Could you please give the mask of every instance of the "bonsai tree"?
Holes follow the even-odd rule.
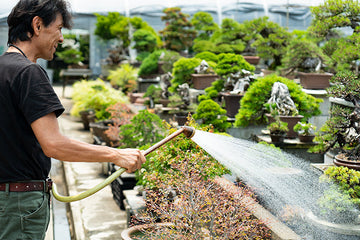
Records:
[[[302,87],[297,84],[293,81],[273,74],[265,77],[256,79],[249,87],[241,100],[240,105],[241,106],[238,113],[235,117],[236,118],[234,126],[239,127],[245,127],[250,124],[265,124],[266,122],[265,112],[267,111],[264,106],[271,96],[271,91],[273,86],[275,82],[280,82],[285,84],[288,88],[291,97],[300,115],[304,116],[303,120],[307,121],[310,117],[318,115],[321,113],[319,104],[322,100],[314,97],[310,95],[303,92]]]
[[[192,87],[191,76],[191,74],[195,73],[195,68],[201,63],[201,59],[195,58],[185,58],[183,57],[174,63],[173,68],[173,73],[172,71],[173,78],[171,81],[172,86],[170,87],[170,91],[175,92],[178,86],[182,84],[186,83],[191,87]]]
[[[279,135],[284,136],[289,130],[286,122],[281,121],[279,117],[277,116],[275,116],[275,121],[271,123],[267,126],[268,131],[269,129],[270,135]]]
[[[314,135],[314,131],[316,130],[316,126],[310,123],[304,122],[298,122],[294,127],[293,129],[300,135],[300,134],[306,136]]]
[[[80,46],[80,41],[78,41],[75,35],[67,34],[69,35],[64,35],[64,42],[60,45],[58,50],[56,53],[57,57],[69,65],[79,65],[83,64],[82,62],[84,59],[83,53],[80,50],[81,44]]]
[[[222,109],[220,105],[214,101],[210,99],[202,101],[201,101],[197,108],[195,113],[193,116],[195,120],[200,120],[202,121],[201,126],[208,125],[209,125],[213,126],[215,131],[224,132],[226,132],[227,128],[231,127],[231,123],[227,121],[226,112],[226,110]]]
[[[155,35],[151,32],[147,30],[143,29],[139,29],[134,32],[133,36],[133,40],[136,44],[132,47],[137,50],[137,58],[140,62],[156,49],[157,45],[157,39]]]
[[[70,113],[73,116],[79,116],[81,111],[92,109],[95,111],[96,118],[99,120],[109,119],[111,114],[106,110],[109,106],[119,102],[126,103],[128,100],[124,93],[106,85],[101,79],[98,79],[94,81],[86,81],[84,80],[74,83],[73,88],[72,99],[74,103]]]
[[[211,14],[207,12],[201,12],[201,11],[194,14],[191,20],[191,23],[196,31],[197,31],[197,35],[194,41],[195,42],[202,40],[209,40],[214,33],[215,31],[219,29],[218,25],[215,23]]]
[[[122,64],[120,67],[115,70],[110,70],[110,73],[108,77],[108,80],[110,80],[110,83],[114,88],[119,89],[125,93],[125,94],[133,92],[136,89],[137,85],[137,81],[136,83],[137,77],[137,69],[133,68],[130,64]]]
[[[261,58],[265,60],[269,70],[276,70],[281,64],[282,59],[286,52],[286,48],[291,40],[292,36],[286,29],[282,27],[278,24],[274,22],[270,21],[268,17],[261,17],[263,18],[253,19],[252,25],[256,27],[256,31],[258,34],[256,40],[252,44],[253,47],[255,47],[258,54]]]
[[[159,58],[163,51],[162,50],[158,50],[153,52],[144,59],[140,65],[138,73],[139,77],[150,77],[156,75],[158,75],[158,64]]]
[[[167,132],[166,127],[160,117],[153,113],[151,113],[147,110],[140,110],[131,120],[129,124],[121,125],[119,131],[119,148],[137,148],[146,149],[152,145],[158,142],[164,138]]]
[[[356,61],[360,58],[360,54],[358,42],[360,37],[359,26],[360,21],[359,17],[360,7],[357,1],[345,0],[327,0],[323,3],[311,8],[312,16],[312,21],[308,31],[314,36],[325,43],[323,48],[325,53],[335,62],[336,71],[349,70],[354,70],[356,66]],[[345,36],[340,34],[337,30],[345,27],[352,30],[352,34]]]
[[[159,32],[162,36],[164,40],[164,47],[169,50],[173,50],[179,52],[186,50],[189,50],[196,35],[196,30],[193,29],[191,23],[188,19],[189,15],[181,12],[181,8],[177,7],[173,7],[171,8],[167,8],[162,11],[166,14],[160,18],[162,19],[160,20],[165,21],[165,28]]]
[[[289,74],[295,72],[320,72],[320,71],[324,72],[324,69],[329,69],[331,65],[331,59],[327,55],[323,53],[322,49],[314,42],[310,40],[306,39],[293,39],[289,44],[285,55],[282,60],[282,70],[285,71],[285,74]]]
[[[316,134],[315,140],[319,144],[310,149],[312,152],[321,152],[323,153],[331,149],[339,148],[346,155],[348,159],[356,161],[359,160],[360,152],[360,129],[358,125],[360,118],[360,94],[359,89],[360,85],[358,76],[354,73],[350,71],[338,72],[331,80],[332,85],[327,89],[329,97],[341,98],[352,103],[354,108],[340,105],[332,105],[330,111],[330,117]]]

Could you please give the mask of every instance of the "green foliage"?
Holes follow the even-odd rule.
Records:
[[[350,107],[333,104],[330,108],[330,117],[315,135],[315,140],[319,143],[310,149],[310,151],[323,153],[332,148],[340,147],[344,150],[347,149],[349,154],[356,156],[358,156],[358,154],[356,146],[359,146],[358,140],[351,138],[347,138],[347,130],[351,124],[351,120],[348,116],[352,116],[354,109]],[[360,97],[360,85],[358,76],[354,73],[349,71],[339,72],[330,80],[332,84],[327,90],[329,96],[331,97],[340,98],[356,103]]]
[[[310,123],[304,122],[298,122],[298,123],[294,125],[293,130],[299,134],[301,134],[307,136],[314,134],[311,132],[316,130],[316,126]]]
[[[173,64],[181,58],[183,57],[177,52],[173,51],[164,50],[163,53],[164,53],[163,56],[161,56],[159,60],[163,63],[161,67],[164,73],[166,73],[170,72],[171,73],[173,68]]]
[[[216,45],[212,42],[208,40],[198,40],[200,41],[196,41],[192,47],[193,51],[197,53],[205,52],[206,51],[210,52],[214,52],[214,49],[216,49]]]
[[[334,183],[335,185],[331,186],[329,190],[326,191],[324,195],[319,201],[320,206],[322,207],[325,212],[330,210],[343,211],[348,209],[352,210],[354,206],[360,207],[360,172],[346,167],[332,166],[325,170],[324,174],[320,178],[320,182]]]
[[[331,65],[331,59],[325,54],[324,54],[322,50],[317,44],[310,40],[306,39],[293,39],[290,43],[287,48],[286,54],[282,60],[282,67],[286,69],[286,71],[290,71],[311,72],[315,72],[315,67],[311,69],[306,68],[304,65],[305,60],[310,59],[308,58],[314,59],[318,59],[329,68]]]
[[[209,40],[213,33],[219,28],[217,24],[215,23],[211,14],[206,12],[201,12],[201,11],[194,14],[191,20],[191,23],[194,27],[196,31],[197,29],[198,34],[195,40],[195,41],[204,40]]]
[[[269,21],[268,17],[264,17],[256,19],[251,23],[256,27],[255,31],[260,34],[258,34],[256,39],[252,46],[255,47],[258,54],[262,59],[269,61],[268,70],[276,70],[277,67],[281,65],[281,61],[286,52],[286,48],[291,40],[292,36],[287,30],[275,22]]]
[[[73,88],[72,99],[74,104],[71,110],[71,116],[79,116],[79,112],[84,110],[91,109],[95,110],[96,117],[98,120],[102,120],[110,118],[110,113],[106,110],[109,106],[119,102],[125,103],[128,99],[122,92],[115,89],[105,84],[101,79],[98,79],[94,81],[86,81],[84,80],[74,83]]]
[[[262,124],[266,123],[266,118],[264,112],[264,105],[268,100],[271,96],[271,92],[273,84],[278,81],[285,84],[288,87],[290,95],[295,105],[299,112],[299,114],[304,116],[304,121],[307,121],[310,117],[318,115],[321,113],[319,104],[322,100],[314,97],[310,95],[303,92],[301,87],[293,81],[273,74],[265,77],[256,79],[250,86],[245,93],[242,99],[241,98],[239,113],[235,117],[236,119],[234,125],[238,127],[242,126],[243,127],[247,126],[251,123],[252,124]]]
[[[202,101],[201,101],[196,110],[196,113],[193,115],[194,119],[198,120],[202,120],[202,122],[201,126],[206,126],[211,125],[213,126],[215,131],[223,132],[227,132],[226,131],[227,128],[231,127],[231,123],[227,121],[226,112],[226,110],[222,109],[220,105],[214,101],[210,99]]]
[[[166,134],[166,128],[162,120],[157,115],[146,110],[140,110],[138,114],[137,114],[131,119],[131,123],[123,125],[120,128],[119,136],[120,142],[120,148],[147,148],[152,145],[158,142],[164,138]]]
[[[359,27],[360,20],[358,16],[359,16],[360,12],[360,6],[358,1],[348,0],[327,0],[317,6],[311,7],[312,16],[313,16],[312,22],[310,28],[309,26],[309,31],[316,36],[325,38],[331,31],[331,30],[343,27],[351,27],[354,32],[359,32],[360,28]]]
[[[176,90],[178,86],[184,83],[188,83],[190,87],[192,87],[191,76],[191,74],[195,73],[195,68],[201,63],[201,59],[195,58],[180,58],[179,60],[174,63],[173,68],[173,73],[172,71],[173,78],[171,81],[172,85],[170,90],[174,91]]]
[[[195,58],[200,58],[198,59],[204,60],[208,62],[213,62],[217,63],[218,61],[218,56],[215,54],[211,52],[207,51],[202,51],[204,52],[201,52],[195,55]]]
[[[165,28],[158,32],[163,36],[164,40],[164,45],[166,49],[180,52],[180,51],[189,49],[192,45],[193,40],[196,35],[196,30],[192,29],[192,24],[188,19],[189,15],[181,12],[181,8],[177,7],[173,7],[171,8],[167,8],[162,11],[166,14],[163,16],[161,16],[161,20],[165,22]]]
[[[234,74],[242,70],[252,71],[251,72],[255,71],[255,66],[254,66],[250,64],[240,55],[230,53],[226,54],[227,53],[223,53],[218,55],[218,63],[215,69],[216,73],[223,78],[225,78],[231,74],[232,73]]]
[[[144,97],[148,97],[152,99],[156,105],[157,102],[158,104],[161,97],[162,91],[163,91],[161,87],[153,84],[149,86],[146,91],[144,95]]]
[[[200,172],[200,173],[205,179],[212,178],[216,176],[221,176],[226,173],[230,173],[227,169],[213,158],[204,150],[196,145],[196,143],[181,134],[162,146],[153,153],[147,157],[147,161],[143,165],[143,169],[137,173],[138,184],[150,189],[157,188],[159,182],[164,182],[172,186],[176,186],[181,183],[177,182],[180,172],[172,167],[180,164],[187,164]],[[189,119],[189,126],[195,127],[196,129],[204,131],[209,131],[209,128],[200,128],[193,119]],[[168,126],[170,134],[177,130]],[[191,158],[187,157],[191,154]],[[184,161],[186,158],[186,163]]]
[[[104,40],[109,40],[113,39],[117,37],[114,32],[111,31],[111,27],[118,22],[123,21],[121,20],[125,17],[121,16],[118,12],[109,12],[107,16],[102,15],[95,13],[95,14],[97,18],[96,27],[94,33],[97,36]]]
[[[162,50],[157,50],[152,53],[146,58],[143,60],[141,66],[140,64],[138,75],[142,77],[148,76],[150,75],[157,74],[158,72],[158,64],[159,58],[162,52]]]
[[[75,49],[70,48],[72,49],[67,49],[61,52],[57,52],[56,55],[66,63],[69,64],[78,64],[85,59],[84,58],[82,55],[82,52],[79,51]]]
[[[138,54],[140,54],[144,52],[150,53],[154,51],[157,45],[157,39],[155,34],[147,30],[143,29],[139,29],[135,31],[133,35],[133,40],[135,43],[136,44],[132,47],[137,50]]]
[[[119,88],[125,93],[131,92],[135,90],[137,85],[136,81],[137,79],[137,69],[136,69],[129,64],[122,64],[120,67],[115,70],[111,70],[109,71],[110,73],[108,77],[108,80],[110,80],[110,84],[115,88]]]
[[[270,132],[270,134],[279,135],[284,135],[289,131],[288,127],[288,123],[286,122],[281,121],[279,116],[275,116],[275,121],[271,123],[267,126],[267,128]]]

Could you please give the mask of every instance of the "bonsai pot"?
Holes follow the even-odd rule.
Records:
[[[113,147],[115,147],[119,145],[119,141],[117,140],[110,139],[105,132],[105,131],[109,129],[109,125],[111,125],[114,123],[110,120],[103,120],[105,121],[94,122],[89,124],[90,130],[92,134],[94,139],[94,143],[101,145],[104,143],[108,146]]]
[[[89,129],[89,124],[90,122],[94,122],[95,120],[95,112],[92,110],[84,110],[79,112],[81,119],[83,123],[84,130],[89,130],[90,128]]]
[[[334,74],[328,73],[309,73],[299,72],[298,75],[300,80],[300,84],[306,89],[325,89],[329,87],[330,87],[330,85],[329,81],[333,75]]]
[[[187,120],[187,114],[184,114],[179,113],[175,114],[175,119],[177,122],[179,126],[184,126],[186,124]]]
[[[218,75],[214,74],[191,74],[193,85],[194,88],[200,90],[202,90],[206,88],[211,86],[211,83],[218,79],[219,77]]]
[[[305,135],[299,134],[298,137],[301,142],[312,142],[315,136],[313,135]]]
[[[296,138],[298,134],[293,129],[293,127],[305,116],[300,115],[294,116],[287,116],[281,115],[279,116],[281,121],[286,122],[288,123],[288,127],[289,131],[287,133],[286,137],[289,138]],[[271,116],[272,115],[267,113],[266,116],[268,119],[269,123],[271,123],[275,121],[275,119]]]
[[[359,172],[360,168],[360,161],[358,161],[350,160],[346,159],[344,154],[339,154],[335,156],[333,162],[336,166],[342,166],[346,167],[350,169],[358,170]]]
[[[272,143],[278,144],[279,143],[283,143],[285,138],[286,134],[271,134],[270,132],[270,136]]]
[[[245,60],[249,63],[253,65],[257,65],[259,63],[260,59],[260,57],[258,56],[243,56]]]
[[[227,112],[226,115],[227,116],[230,118],[235,118],[235,116],[238,112],[240,107],[240,101],[243,96],[243,95],[238,94],[222,93],[221,94],[225,102],[225,107]]]

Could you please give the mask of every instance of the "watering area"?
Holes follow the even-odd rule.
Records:
[[[242,139],[196,130],[195,135],[191,138],[195,142],[217,160],[231,170],[232,174],[229,178],[233,181],[237,180],[253,189],[261,205],[263,206],[292,229],[303,239],[351,240],[360,239],[360,221],[359,216],[360,212],[354,205],[346,206],[349,211],[341,213],[339,217],[328,211],[322,212],[318,200],[324,198],[324,193],[333,184],[320,182],[318,178],[322,175],[322,171],[313,167],[305,160],[265,144],[261,144]],[[338,207],[344,207],[344,202],[340,201]],[[351,218],[340,223],[345,217]]]

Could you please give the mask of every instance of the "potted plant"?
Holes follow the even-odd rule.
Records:
[[[336,72],[347,70],[353,70],[357,68],[357,61],[360,57],[360,51],[358,43],[360,37],[358,29],[357,29],[360,22],[358,16],[360,9],[358,2],[354,1],[342,0],[338,1],[332,0],[327,0],[317,6],[311,7],[312,21],[308,29],[312,36],[318,39],[318,41],[323,43],[323,51],[331,58],[334,63],[334,67]],[[342,34],[337,30],[340,28],[348,29],[347,30],[346,34]]]
[[[201,126],[207,125],[206,126],[210,125],[214,127],[214,131],[225,132],[231,125],[231,123],[227,121],[227,117],[225,116],[226,112],[226,110],[222,109],[220,105],[214,101],[210,99],[206,99],[208,100],[201,101],[198,106],[194,115],[193,116],[195,120],[201,120]]]
[[[213,82],[220,77],[219,76],[215,74],[214,70],[209,65],[206,60],[202,60],[200,64],[194,69],[195,73],[191,74],[192,82],[192,84],[195,89],[199,89],[202,90],[208,87],[210,87],[212,82]]]
[[[282,60],[282,71],[284,71],[286,75],[291,74],[297,74],[300,79],[300,83],[304,88],[309,89],[325,89],[330,86],[329,80],[333,75],[332,73],[324,72],[331,67],[331,60],[314,41],[307,39],[301,38],[303,39],[293,39],[290,43],[287,48],[286,54]]]
[[[310,149],[311,151],[315,152],[324,153],[330,150],[334,150],[334,152],[339,153],[334,160],[334,164],[356,169],[360,169],[360,143],[359,145],[360,131],[358,124],[360,117],[360,94],[359,87],[360,87],[358,75],[350,71],[338,72],[331,81],[333,85],[327,89],[329,96],[336,99],[341,99],[351,103],[346,105],[339,101],[334,101],[330,108],[330,117],[320,129],[315,134],[315,140],[318,144]]]
[[[106,111],[107,107],[114,104],[118,102],[124,103],[128,102],[128,100],[124,93],[113,88],[105,84],[101,79],[98,79],[94,81],[86,81],[84,80],[74,83],[73,88],[72,99],[74,102],[70,114],[73,116],[80,116],[80,112],[90,109],[94,112],[95,116],[98,121],[107,119],[110,117],[110,113]]]
[[[164,41],[164,45],[165,49],[176,51],[182,53],[187,52],[192,45],[192,42],[196,35],[196,30],[193,29],[191,23],[188,19],[189,15],[182,12],[180,7],[172,7],[163,9],[164,16],[161,16],[161,20],[165,22],[165,28],[158,33],[163,37]]]
[[[181,85],[179,85],[177,89],[177,93],[175,93],[170,96],[169,97],[169,101],[168,106],[172,109],[168,112],[173,115],[174,113],[175,119],[178,123],[179,126],[185,125],[187,121],[187,116],[190,114],[194,113],[194,112],[197,107],[197,105],[193,103],[190,103],[189,92],[189,87],[187,83]]]
[[[136,69],[129,64],[127,62],[126,64],[122,64],[115,70],[110,70],[110,75],[109,73],[108,79],[110,82],[111,86],[115,88],[115,89],[119,89],[125,93],[125,94],[129,94],[136,90],[137,86],[137,69]]]
[[[299,115],[304,116],[302,120],[307,121],[310,117],[315,116],[320,114],[319,104],[322,100],[314,97],[304,92],[301,87],[293,81],[276,75],[271,75],[261,78],[257,78],[248,88],[240,102],[241,106],[238,113],[235,117],[235,127],[246,127],[251,124],[258,125],[266,124],[267,120],[266,113],[270,111],[264,107],[271,97],[272,88],[275,82],[279,82],[284,83],[287,87],[291,98],[295,105]]]
[[[318,199],[318,204],[320,208],[320,216],[325,219],[331,222],[343,224],[352,224],[357,225],[358,217],[360,213],[360,194],[359,190],[360,176],[360,172],[343,166],[329,166],[319,178],[321,183],[328,184],[322,196]]]
[[[266,104],[263,104],[269,113],[265,114],[268,119],[270,123],[274,121],[274,116],[279,116],[280,120],[288,123],[289,130],[287,134],[287,138],[295,138],[297,135],[293,128],[295,124],[299,122],[304,116],[299,114],[296,106],[290,94],[288,87],[283,83],[279,82],[275,82],[272,87],[271,95]]]
[[[315,136],[313,132],[314,131],[316,130],[316,126],[313,125],[313,124],[305,122],[298,122],[293,128],[298,134],[299,140],[302,142],[312,142]]]
[[[270,137],[273,143],[281,143],[283,142],[286,135],[289,130],[288,125],[288,123],[281,121],[279,116],[274,116],[274,121],[270,123],[267,127],[270,133]]]

